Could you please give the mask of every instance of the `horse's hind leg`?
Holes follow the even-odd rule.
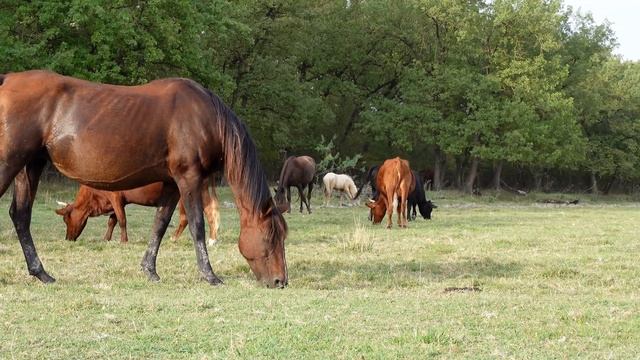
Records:
[[[123,202],[119,198],[112,202],[113,207],[115,215],[117,219],[120,229],[121,233],[121,238],[120,243],[124,244],[128,242],[127,225],[126,214]]]
[[[200,177],[194,174],[187,173],[177,178],[176,182],[179,188],[184,204],[189,224],[189,228],[193,238],[197,261],[200,272],[203,278],[212,285],[217,285],[223,282],[216,276],[211,267],[205,241],[202,197],[201,194],[202,181]]]
[[[142,271],[146,274],[150,281],[159,281],[160,279],[156,271],[156,262],[157,256],[161,242],[172,216],[179,198],[179,194],[177,188],[172,184],[164,184],[163,189],[163,193],[159,202],[156,212],[152,234],[148,247],[143,257],[141,264]]]
[[[313,181],[311,181],[308,185],[308,193],[306,201],[307,208],[309,215],[311,212],[310,205],[311,195],[313,187]]]
[[[205,181],[205,185],[202,190],[202,197],[204,209],[204,213],[206,218],[209,225],[209,232],[210,236],[208,241],[209,245],[215,244],[218,241],[217,236],[219,225],[219,219],[218,204],[217,195],[214,188],[212,183],[212,193],[210,194],[207,184]]]
[[[109,216],[108,223],[108,228],[106,234],[105,232],[104,240],[106,241],[110,241],[112,237],[112,235],[114,228],[117,223],[117,218],[114,212]]]
[[[17,233],[26,260],[29,273],[37,278],[44,283],[51,283],[56,280],[47,274],[38,256],[30,230],[33,202],[34,202],[40,176],[47,161],[42,158],[37,158],[25,166],[18,174],[15,178],[14,193],[13,200],[10,209],[10,215]]]
[[[300,211],[302,214],[303,210],[303,205],[306,205],[309,212],[310,213],[308,204],[307,203],[304,193],[304,190],[303,185],[297,185],[298,193],[299,191],[300,203]]]

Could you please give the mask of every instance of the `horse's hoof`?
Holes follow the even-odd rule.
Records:
[[[212,276],[203,276],[203,279],[213,286],[218,286],[223,284],[223,281],[216,276],[214,275]]]
[[[208,246],[213,246],[217,244],[218,244],[218,239],[216,238],[217,239],[208,238],[208,241],[207,242]]]
[[[160,280],[160,278],[155,270],[150,269],[146,268],[143,264],[142,269],[142,270],[146,275],[149,281],[154,282],[159,282]]]
[[[46,284],[53,283],[56,281],[55,278],[54,278],[49,275],[48,275],[44,270],[40,272],[32,275],[41,281],[41,282]]]

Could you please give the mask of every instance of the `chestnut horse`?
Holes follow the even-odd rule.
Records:
[[[213,173],[223,169],[234,194],[240,217],[239,249],[258,280],[272,287],[284,287],[288,282],[284,243],[288,227],[272,199],[255,145],[242,121],[215,95],[192,80],[178,78],[157,80],[141,86],[119,86],[94,83],[45,71],[0,74],[0,197],[15,179],[14,194],[10,212],[26,261],[29,273],[45,283],[56,281],[45,270],[36,252],[30,229],[33,204],[40,176],[47,161],[51,161],[62,174],[90,187],[111,191],[127,190],[157,182],[164,183],[148,248],[143,257],[141,267],[151,281],[157,281],[156,260],[161,242],[179,198],[183,199],[200,273],[207,282],[213,285],[222,283],[211,267],[205,242],[202,197],[203,181]]]
[[[372,200],[366,205],[371,209],[374,224],[379,224],[387,213],[387,228],[391,228],[393,211],[396,207],[398,215],[398,225],[401,227],[407,227],[407,208],[408,197],[415,187],[415,180],[408,161],[397,157],[395,158],[386,160],[380,167],[377,173],[376,180],[376,187],[379,193],[378,199]]]
[[[107,231],[104,237],[107,241],[111,240],[115,225],[119,224],[121,230],[120,243],[128,243],[125,207],[128,204],[157,207],[164,185],[161,181],[130,190],[118,191],[107,191],[94,189],[85,185],[81,185],[76,195],[74,202],[70,204],[58,202],[65,207],[54,210],[58,215],[62,216],[66,226],[66,239],[74,241],[80,236],[87,223],[88,218],[109,214]],[[212,197],[206,182],[202,188],[202,198],[205,216],[209,225],[210,235],[209,244],[216,242],[219,223],[217,204],[217,197],[214,189]],[[178,202],[179,216],[179,224],[172,238],[177,239],[187,226],[188,221],[182,199]]]
[[[313,187],[313,182],[316,170],[316,164],[313,158],[306,156],[291,156],[285,160],[280,175],[278,186],[275,190],[275,201],[282,209],[286,209],[290,214],[291,210],[291,198],[290,187],[293,186],[297,187],[300,199],[300,212],[303,213],[303,205],[305,203],[308,213],[311,213],[310,204],[311,194]],[[308,194],[305,198],[304,191],[304,187],[308,187]],[[286,191],[286,200],[285,197],[285,189]]]

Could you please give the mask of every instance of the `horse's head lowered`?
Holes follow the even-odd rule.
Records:
[[[64,221],[66,225],[66,240],[76,241],[81,234],[87,223],[89,215],[87,212],[81,210],[74,206],[74,204],[70,204],[59,202],[59,204],[65,206],[62,208],[54,210],[57,214],[62,216]]]
[[[271,204],[267,210],[261,214],[255,214],[257,221],[249,221],[249,219],[241,219],[242,224],[239,241],[239,249],[241,253],[247,261],[257,280],[270,287],[283,288],[288,284],[288,277],[284,243],[287,233],[287,227],[280,211]]]
[[[276,187],[278,188],[274,188],[274,194],[275,192],[274,199],[275,203],[280,212],[283,213],[289,211],[290,211],[291,205],[286,196],[286,192],[284,187]]]

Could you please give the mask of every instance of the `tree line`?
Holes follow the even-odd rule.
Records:
[[[640,68],[638,62],[625,61],[612,53],[617,42],[609,23],[596,23],[590,15],[578,13],[559,0],[212,0],[193,1],[143,0],[109,0],[30,1],[6,0],[0,4],[0,73],[41,68],[94,81],[130,85],[170,76],[190,77],[216,92],[247,123],[271,178],[276,178],[284,154],[311,154],[321,162],[352,172],[397,155],[409,159],[414,169],[433,169],[435,189],[452,186],[471,193],[477,187],[499,189],[503,184],[528,189],[606,192],[612,190],[635,191],[640,174]]]

